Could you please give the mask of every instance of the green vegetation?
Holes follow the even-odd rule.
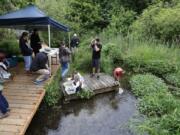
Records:
[[[180,71],[179,71],[175,73],[167,74],[164,76],[166,81],[171,84],[175,86],[180,88]]]
[[[141,125],[139,125],[140,129],[143,133],[148,133],[151,135],[178,135],[180,132],[180,123],[179,119],[180,115],[179,99],[180,91],[180,55],[179,51],[180,39],[180,0],[111,0],[71,0],[67,1],[63,0],[27,0],[25,1],[5,0],[0,1],[0,15],[5,12],[23,7],[30,3],[34,3],[55,19],[70,26],[73,33],[76,32],[80,37],[81,43],[74,61],[71,65],[71,70],[75,69],[83,73],[90,72],[91,68],[91,50],[89,46],[91,41],[95,36],[99,36],[102,42],[103,46],[101,62],[101,71],[111,74],[115,67],[120,66],[127,71],[125,73],[138,74],[130,78],[130,82],[133,93],[137,96],[139,101],[138,106],[140,112],[146,116],[147,116],[145,122]],[[50,106],[57,104],[62,95],[59,84],[60,75],[58,72],[53,80],[46,87],[47,92],[45,98],[46,103]],[[6,49],[7,52],[18,55],[19,53],[17,49],[16,41],[15,37],[9,38],[15,33],[12,31],[1,29],[0,34],[1,40],[0,47]],[[53,46],[58,46],[59,41],[67,41],[67,35],[62,33],[53,32],[52,37],[52,42]],[[83,98],[89,98],[92,93],[82,91],[77,95]],[[175,86],[176,89],[170,91],[165,83]],[[42,35],[46,43],[47,41],[47,33],[43,31]],[[4,41],[7,37],[11,41]]]
[[[59,69],[51,81],[45,86],[46,92],[45,98],[44,98],[46,105],[51,106],[55,106],[59,101],[62,97],[62,91],[59,89],[61,89],[60,86],[60,77],[61,79],[60,75],[60,71]]]
[[[167,92],[168,88],[162,79],[156,77],[156,76],[150,74],[147,74],[143,75],[136,75],[131,78],[130,83],[134,94],[139,97],[142,97],[150,95],[150,96],[155,93],[157,94],[158,93],[163,93],[163,94]]]
[[[180,26],[180,2],[177,0],[170,0],[168,1],[163,1],[153,5],[146,9],[140,17],[133,23],[132,28],[135,33],[147,39],[148,38],[153,36],[154,37],[157,39],[160,39],[166,41],[170,41],[170,42],[179,40]]]
[[[90,99],[94,94],[92,91],[83,89],[84,90],[82,90],[77,93],[78,94],[76,95],[82,99]]]
[[[179,120],[177,120],[180,113],[180,111],[179,100],[175,98],[169,93],[168,88],[164,82],[159,78],[153,75],[146,74],[144,75],[136,75],[131,78],[130,82],[133,93],[139,97],[139,101],[138,106],[140,112],[147,116],[147,118],[145,122],[139,126],[142,132],[148,132],[149,134],[156,135],[175,135],[179,133],[180,127]]]
[[[20,55],[20,52],[18,42],[13,40],[4,40],[0,42],[0,49],[7,53],[7,55]]]

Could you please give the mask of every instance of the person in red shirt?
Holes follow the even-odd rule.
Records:
[[[116,81],[119,81],[122,76],[125,72],[122,68],[118,67],[114,69],[113,74]]]

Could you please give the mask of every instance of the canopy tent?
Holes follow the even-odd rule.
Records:
[[[66,32],[70,31],[68,30],[70,29],[66,26],[60,23],[59,23],[46,15],[43,11],[39,10],[36,6],[32,5],[30,5],[22,9],[0,16],[0,27],[3,28],[9,28],[25,30],[32,30],[32,28],[37,28],[43,30],[47,29],[48,27],[49,43],[49,47],[50,45],[50,28],[52,28],[57,29]]]

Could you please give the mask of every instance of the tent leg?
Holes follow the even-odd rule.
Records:
[[[71,41],[70,36],[70,32],[68,32],[68,36],[69,42],[69,49],[70,47],[70,43]]]
[[[50,25],[48,25],[48,39],[49,43],[48,41],[49,47],[51,47],[51,36],[50,29]]]
[[[51,36],[50,29],[50,25],[48,25],[48,42],[50,48],[51,46]],[[49,65],[50,77],[52,75],[52,71],[51,62],[51,56],[48,56],[48,61]]]

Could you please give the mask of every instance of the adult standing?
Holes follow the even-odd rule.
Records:
[[[48,51],[49,50],[45,48],[45,49],[43,48],[39,50],[41,51],[38,53],[37,54],[33,60],[33,62],[32,62],[30,70],[33,72],[38,73],[36,74],[40,74],[40,76],[38,76],[34,82],[35,84],[39,84],[43,82],[49,78],[50,74],[50,72],[48,66],[48,57],[47,55],[50,50]]]
[[[8,116],[9,116],[8,110],[9,111],[10,110],[9,107],[9,105],[6,99],[3,95],[2,93],[3,87],[0,83],[0,112],[1,110],[0,115],[0,119],[4,118]]]
[[[32,60],[32,49],[29,45],[28,42],[29,36],[28,38],[28,33],[27,32],[23,32],[21,38],[20,36],[19,45],[20,49],[24,59],[25,65],[25,71],[28,73],[30,73],[30,68]]]
[[[9,115],[8,111],[10,111],[8,102],[4,96],[2,92],[3,88],[3,83],[8,79],[9,79],[11,74],[7,72],[7,67],[4,62],[5,57],[5,53],[1,51],[0,54],[0,119],[7,117]]]
[[[95,76],[95,73],[97,73],[97,79],[99,79],[100,66],[100,62],[101,52],[102,46],[100,42],[100,40],[101,39],[97,38],[91,41],[92,55],[92,73],[91,77]]]
[[[59,58],[61,66],[61,75],[62,79],[64,79],[67,73],[69,68],[70,56],[71,52],[68,47],[66,47],[64,43],[62,43],[60,44],[59,53]]]
[[[71,49],[72,51],[76,49],[78,46],[80,41],[76,33],[75,33],[72,38],[70,44],[71,45]]]
[[[30,39],[31,48],[32,48],[35,55],[38,53],[39,53],[39,51],[42,47],[41,48],[41,43],[39,35],[38,29],[34,29]]]
[[[78,44],[79,46],[80,41],[76,33],[75,33],[72,38],[70,43],[70,47],[72,54],[72,60],[73,62],[75,58],[75,54],[77,50]]]

